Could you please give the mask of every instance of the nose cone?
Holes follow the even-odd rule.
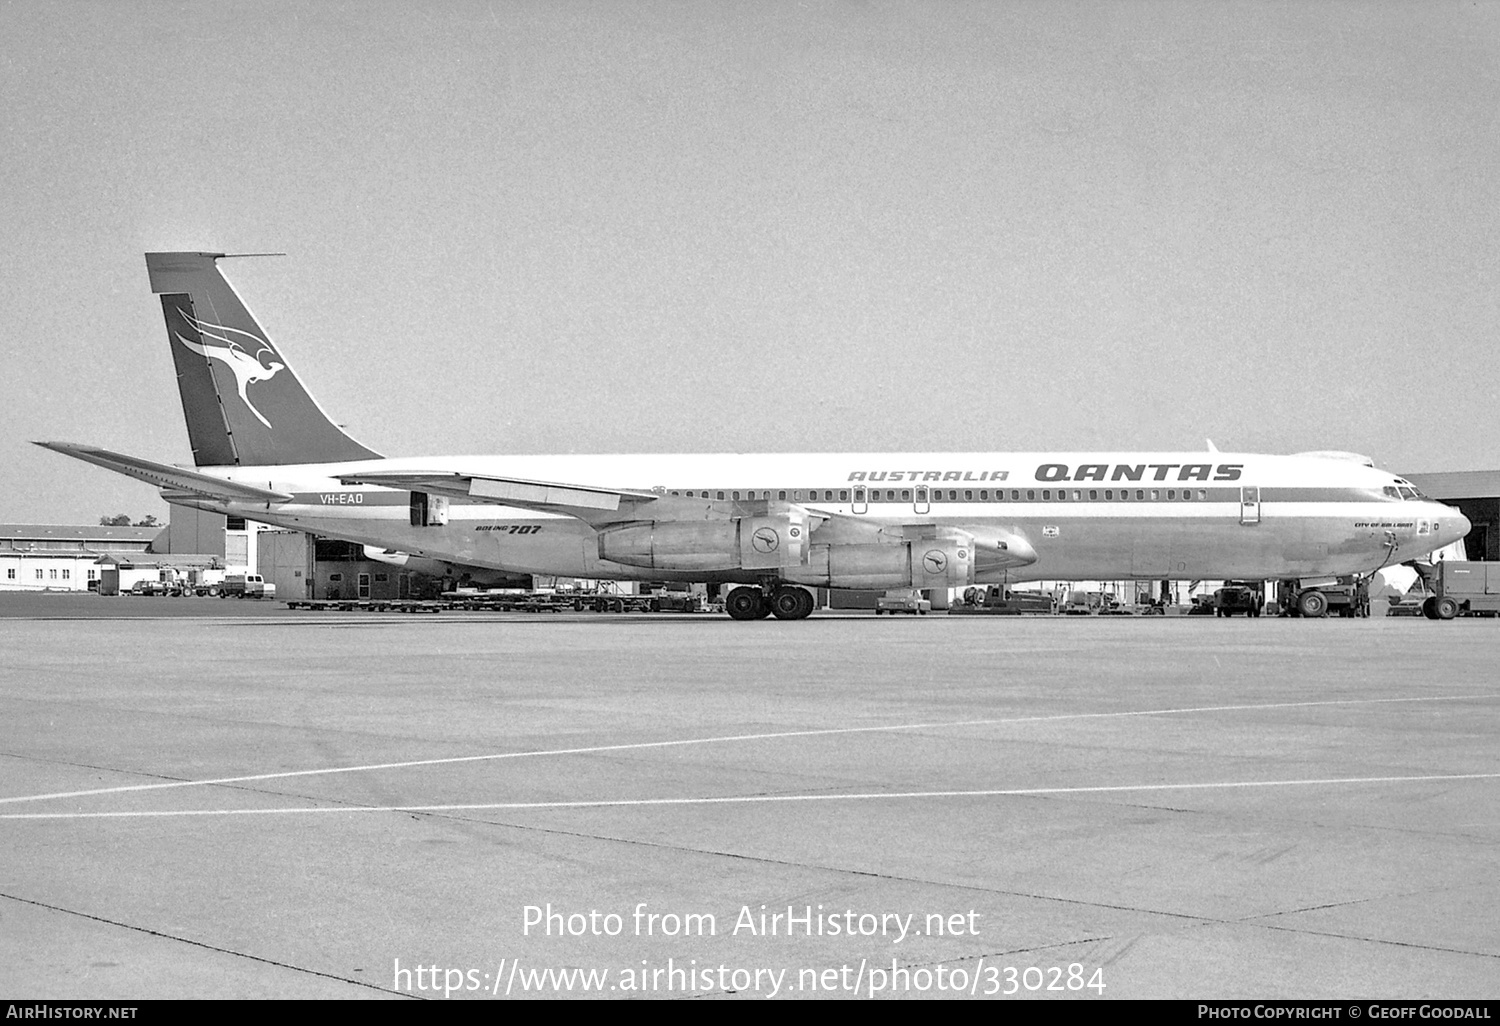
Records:
[[[1030,542],[1016,533],[995,528],[970,529],[974,539],[976,568],[994,569],[1027,566],[1037,561],[1037,554]]]
[[[1466,537],[1472,526],[1470,520],[1458,509],[1443,505],[1436,505],[1434,512],[1434,519],[1440,526],[1436,532],[1438,539],[1438,547],[1449,545]]]

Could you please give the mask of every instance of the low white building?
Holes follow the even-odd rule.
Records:
[[[101,557],[111,554],[124,561],[147,553],[164,527],[131,527],[0,524],[0,590],[23,591],[90,591],[90,582],[99,580]]]

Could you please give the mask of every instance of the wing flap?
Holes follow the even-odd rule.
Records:
[[[225,501],[284,503],[293,500],[291,494],[229,480],[96,447],[64,442],[34,442],[39,446],[157,486],[170,491]]]

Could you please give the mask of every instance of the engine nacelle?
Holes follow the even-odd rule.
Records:
[[[766,570],[775,573],[803,563],[808,532],[804,518],[788,515],[743,517],[729,520],[694,521],[651,521],[606,529],[598,534],[598,554],[601,559],[632,566],[661,570],[694,571]]]
[[[796,583],[848,589],[936,588],[963,587],[974,582],[973,548],[968,542],[952,539],[920,539],[891,544],[816,545],[812,547],[807,565],[786,572],[787,579]]]

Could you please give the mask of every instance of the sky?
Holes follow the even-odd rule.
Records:
[[[1361,451],[1395,472],[1500,468],[1500,363],[1493,343],[1500,312],[1500,2],[960,2],[194,2],[0,2],[0,522],[93,523],[102,513],[167,514],[154,489],[29,445],[30,439],[79,441],[166,462],[191,463],[160,306],[148,289],[144,251],[284,252],[220,265],[309,389],[353,436],[386,455],[453,453],[1156,450]]]

